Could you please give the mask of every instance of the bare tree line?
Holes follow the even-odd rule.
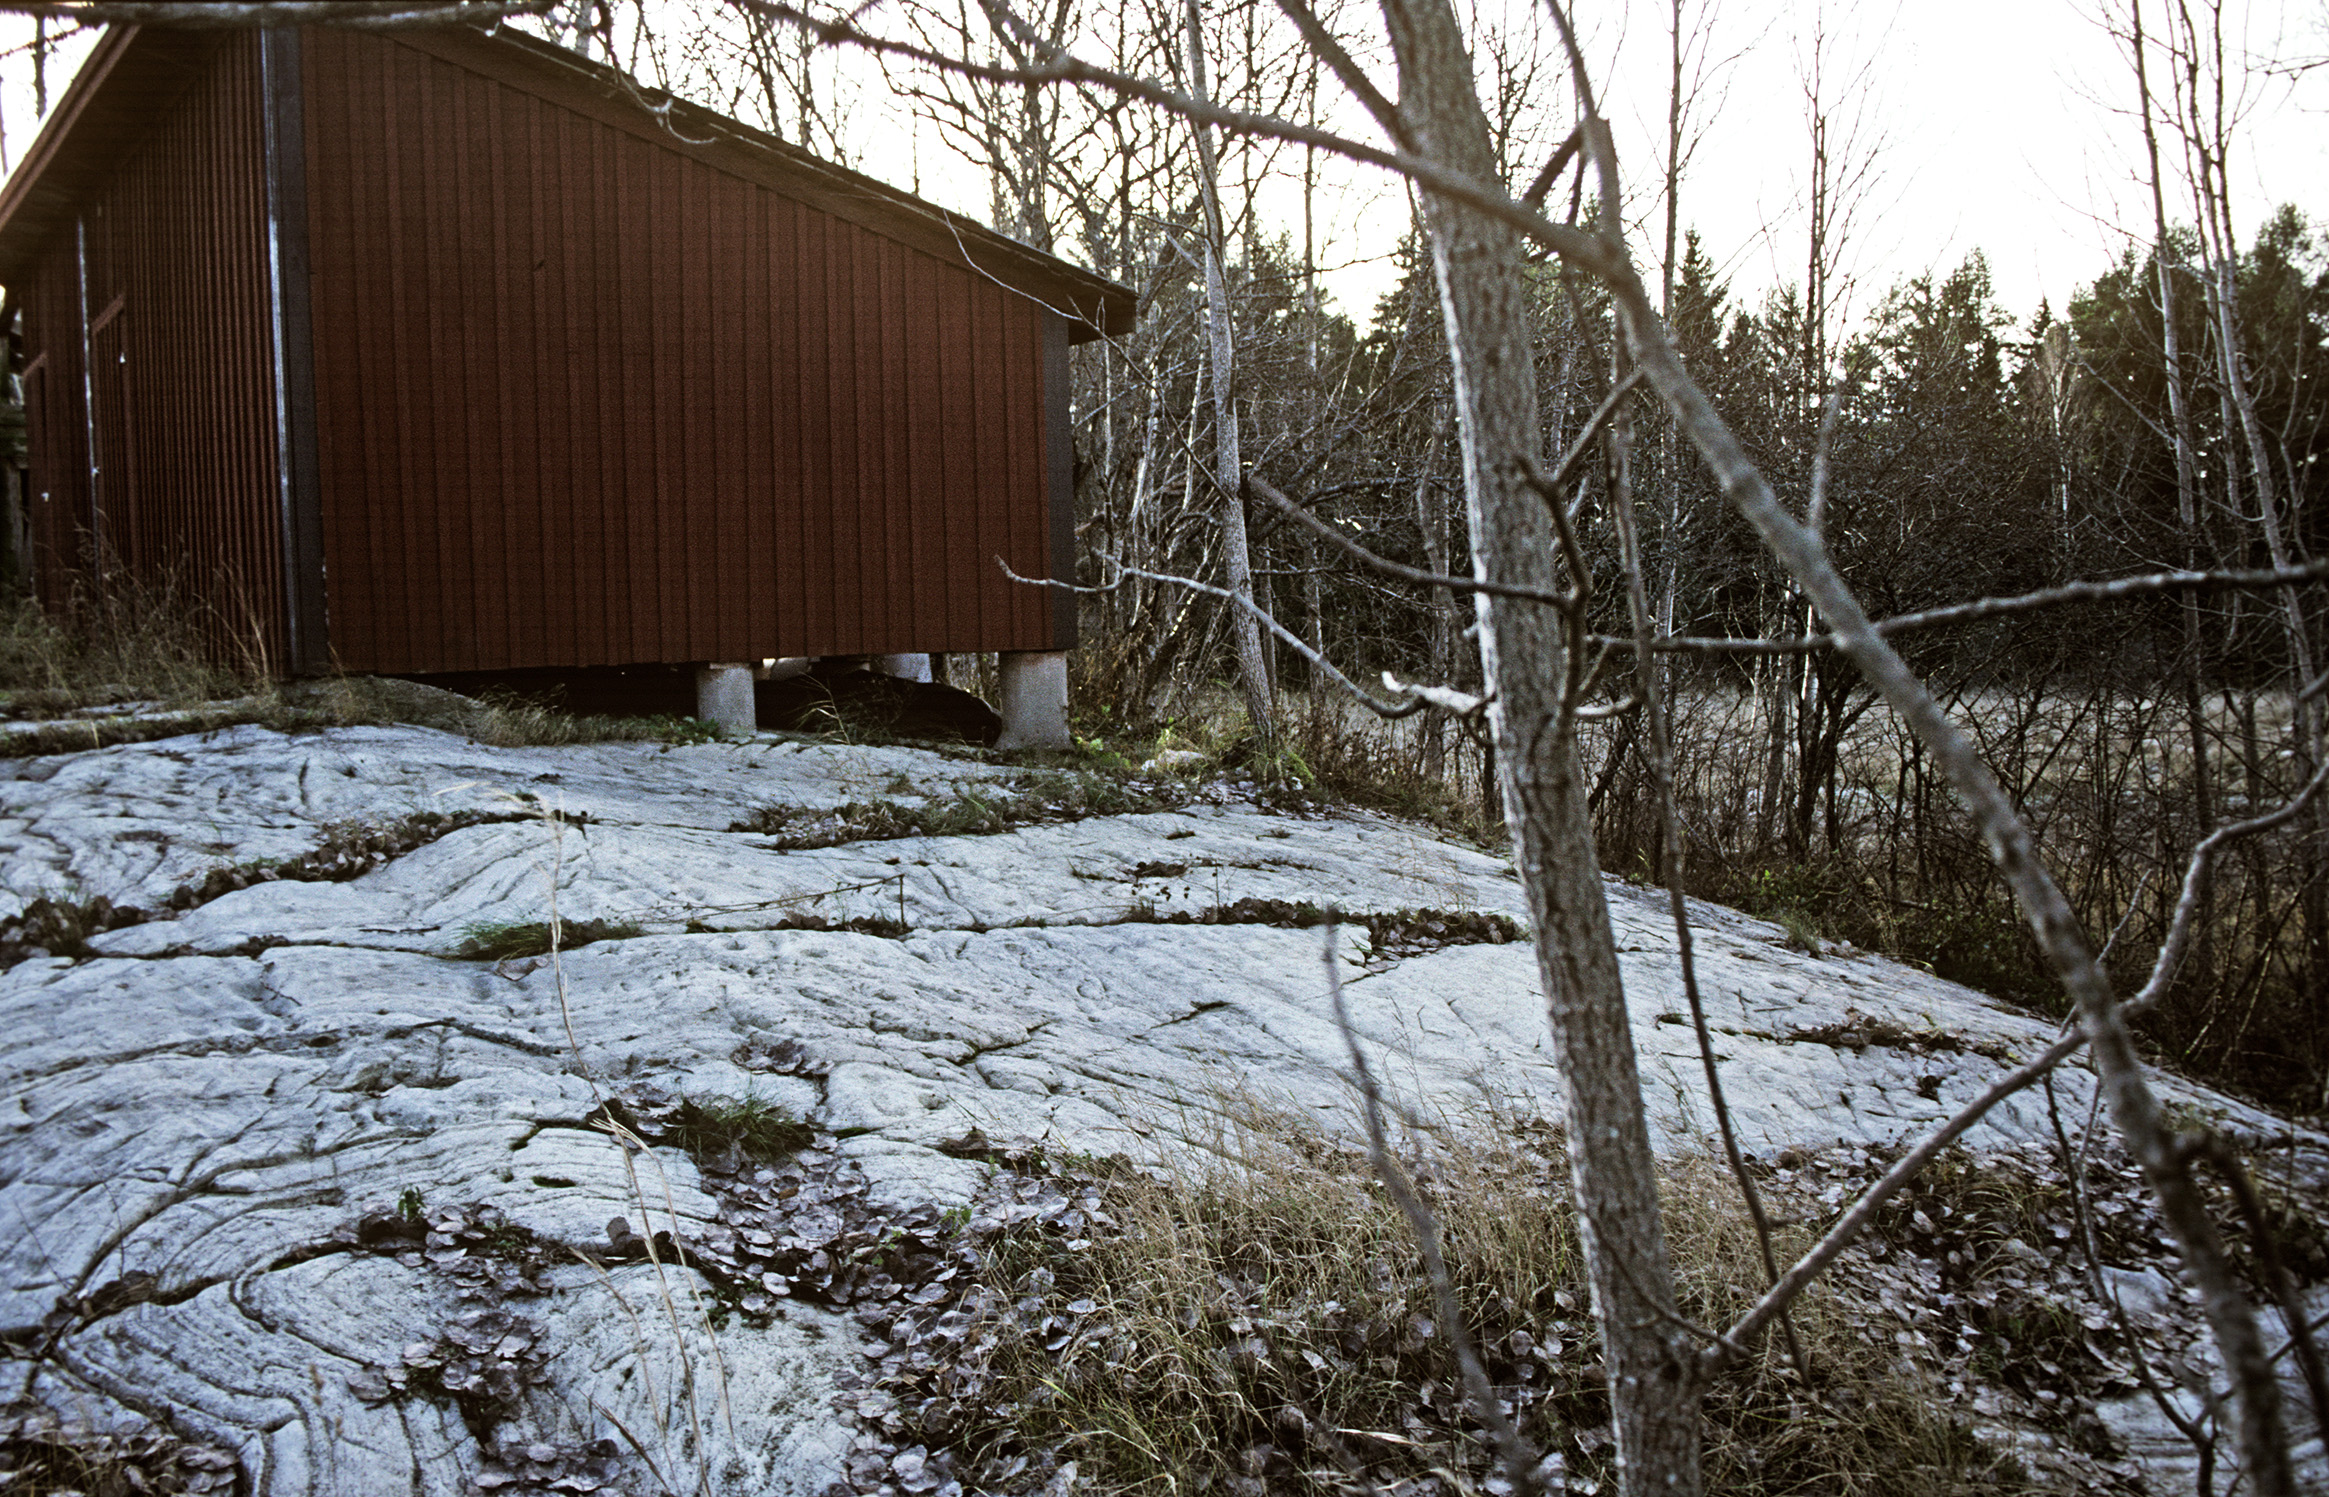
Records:
[[[1636,373],[1825,630],[1826,651],[1783,657],[1802,661],[1797,708],[1821,715],[1831,765],[1854,688],[1817,673],[1817,661],[1840,657],[1887,704],[1966,809],[2072,1006],[2116,1123],[2163,1204],[2235,1384],[2240,1465],[2258,1491],[2293,1491],[2287,1427],[2263,1336],[2195,1181],[2196,1163],[2224,1153],[2167,1125],[2098,952],[1982,750],[1872,622],[1836,568],[1829,542],[1835,440],[1846,387],[1822,391],[1833,375],[1816,281],[1804,304],[1798,418],[1819,398],[1806,493],[1791,510],[1687,369],[1618,238],[1624,218],[1614,153],[1564,17],[1556,10],[1577,91],[1576,155],[1598,189],[1558,224],[1509,192],[1463,30],[1447,6],[1389,0],[1383,11],[1400,85],[1394,106],[1320,21],[1289,0],[1281,8],[1392,142],[1391,160],[1418,185],[1429,236],[1477,585],[1466,589],[1444,561],[1408,577],[1473,595],[1502,799],[1539,932],[1542,977],[1565,1086],[1574,1181],[1611,1383],[1622,1483],[1629,1493],[1697,1488],[1697,1401],[1706,1382],[1818,1272],[1821,1249],[1782,1275],[1765,1301],[1727,1331],[1690,1328],[1675,1309],[1626,1010],[1598,876],[1591,788],[1578,747],[1598,662],[1591,601],[1599,565],[1577,534],[1585,502],[1544,468],[1549,424],[1540,411],[1538,296],[1522,246],[1531,240],[1559,258],[1572,339],[1556,389],[1573,378],[1599,320],[1615,416],[1602,429],[1598,499],[1613,538],[1638,678],[1614,711],[1634,705],[1662,821],[1656,829],[1683,941],[1683,824],[1671,786],[1671,749],[1656,658],[1662,643],[1650,605],[1633,491],[1633,433],[1621,399]],[[2278,811],[2210,831],[2190,857],[2172,921],[2139,1000],[2153,1003],[2178,964],[2213,858],[2225,844],[2303,815],[2321,785],[2303,745],[2316,691],[2295,691],[2302,785]],[[1177,95],[1054,49],[1030,75],[1150,99],[1195,122],[1313,143],[1316,130],[1224,114],[1197,84]],[[2299,688],[2313,677],[2297,554],[2275,536],[2270,462],[2253,415],[2242,418],[2271,571],[2286,601],[2287,657]],[[2237,319],[2226,312],[2236,273],[2220,255],[2209,280],[2227,416],[2242,409]],[[1899,331],[1934,321],[1953,288],[1904,287]],[[1235,413],[1215,382],[1215,456],[1238,449]],[[1239,622],[1264,612],[1233,564],[1224,570]],[[2124,584],[2125,589],[2226,586],[2229,575]],[[1976,266],[1954,298],[1987,316]],[[1508,1448],[1508,1480],[1528,1489],[1528,1452]],[[1217,468],[1221,488],[1246,487],[1244,460]],[[1263,705],[1244,649],[1238,652],[1258,726]],[[1874,348],[1857,375],[1882,379],[1884,348]],[[2185,94],[2196,96],[2195,69],[2186,27]],[[1896,347],[1894,376],[1906,375],[1914,348]],[[1217,323],[1224,298],[1209,277],[1208,310]],[[824,35],[864,40],[852,27],[828,22]],[[1481,1421],[1512,1443],[1485,1399]]]
[[[1092,100],[1138,99],[1179,116],[1195,133],[1196,249],[1145,235],[1155,257],[1106,267],[1140,276],[1153,313],[1177,289],[1197,326],[1196,291],[1149,272],[1195,259],[1202,274],[1205,378],[1186,381],[1180,513],[1223,505],[1219,528],[1191,528],[1201,592],[1221,596],[1257,738],[1270,740],[1267,666],[1252,657],[1273,602],[1241,560],[1248,489],[1315,512],[1340,483],[1412,493],[1427,567],[1404,570],[1442,595],[1470,592],[1500,797],[1539,933],[1541,974],[1564,1081],[1575,1189],[1610,1379],[1621,1479],[1628,1493],[1697,1489],[1697,1403],[1708,1380],[1769,1326],[1905,1173],[1878,1186],[1807,1259],[1774,1275],[1772,1293],[1731,1328],[1692,1328],[1675,1308],[1631,1035],[1599,879],[1592,779],[1580,745],[1587,723],[1622,716],[1634,735],[1659,815],[1652,838],[1680,920],[1688,836],[1675,795],[1661,655],[1687,648],[1650,601],[1627,391],[1655,393],[1654,410],[1777,568],[1757,591],[1805,607],[1822,638],[1797,646],[1768,629],[1789,614],[1758,607],[1752,649],[1794,719],[1798,844],[1824,779],[1831,843],[1844,730],[1880,698],[1973,826],[2069,1003],[2119,1131],[2162,1202],[2231,1374],[2241,1469],[2258,1492],[2293,1491],[2289,1430],[2264,1337],[2195,1177],[2226,1151],[2165,1121],[2108,970],[1988,755],[1880,629],[1840,573],[1831,539],[1891,539],[1894,558],[1944,542],[1843,487],[1881,484],[1885,464],[1840,461],[1841,419],[1863,390],[1894,401],[1895,445],[1918,438],[1917,380],[1946,375],[1918,340],[1955,322],[1955,354],[1998,357],[1981,267],[1896,291],[1885,332],[1839,357],[1827,340],[1832,297],[1814,278],[1791,330],[1784,306],[1747,335],[1791,342],[1799,377],[1764,396],[1793,439],[1803,487],[1788,505],[1686,365],[1664,319],[1692,277],[1669,261],[1655,304],[1626,253],[1618,166],[1573,37],[1555,9],[1577,99],[1566,155],[1578,168],[1565,222],[1538,207],[1560,168],[1543,171],[1537,196],[1517,195],[1473,60],[1503,55],[1471,44],[1452,9],[1426,0],[1388,0],[1382,14],[1399,88],[1395,105],[1327,24],[1293,0],[1279,7],[1307,49],[1375,119],[1387,148],[1337,138],[1251,98],[1217,101],[1203,77],[1202,17],[1185,10],[1188,71],[1171,83],[1078,58],[998,5],[987,14],[1034,62],[978,63],[774,3],[749,6],[895,58],[991,82],[1052,83]],[[1435,296],[1412,296],[1396,330],[1383,327],[1348,430],[1420,415],[1436,437],[1452,408],[1473,576],[1433,551],[1434,474],[1338,476],[1343,431],[1291,432],[1321,402],[1289,402],[1280,443],[1248,439],[1273,430],[1259,381],[1238,388],[1211,128],[1252,141],[1287,141],[1393,166],[1417,187]],[[2285,636],[2265,672],[2292,703],[2297,769],[2277,809],[2224,825],[2204,815],[2137,1004],[2153,1006],[2176,975],[2221,850],[2308,816],[2320,790],[2305,566],[2273,507],[2277,473],[2244,379],[2235,261],[2220,194],[2222,139],[2208,135],[2206,31],[2179,11],[2177,105],[2210,262],[2204,278],[2225,432],[2242,438],[2255,510],[2229,489],[2225,510],[2260,527],[2267,566],[2244,577],[2209,569],[2246,552],[2192,551],[2178,577],[2115,584],[2121,593],[2271,585],[2281,594]],[[1248,328],[1316,313],[1294,293],[1315,267],[1268,263],[1274,247],[1247,237]],[[1147,398],[1132,510],[1153,503],[1166,384],[1154,347],[1124,351]],[[1577,395],[1608,391],[1592,480],[1545,465]],[[1113,540],[1102,552],[1106,600],[1175,575]],[[1636,679],[1602,707],[1592,700],[1614,639],[1630,644]],[[1325,673],[1324,620],[1303,619],[1313,634],[1271,626]],[[1625,634],[1596,637],[1596,584],[1620,598]],[[1405,359],[1429,371],[1405,402],[1379,368]],[[1437,699],[1465,709],[1452,661],[1435,648]],[[1509,1481],[1527,1491],[1533,1467],[1504,1431]],[[2028,1086],[2078,1046],[2069,1041],[2007,1081]],[[1932,588],[1968,562],[1941,550],[1924,561]],[[1911,1153],[1907,1168],[1973,1123],[1978,1107]],[[1676,548],[1686,507],[1667,495],[1664,542]],[[2016,613],[2001,601],[1967,604],[1960,619]],[[2057,581],[2051,605],[2099,592]],[[1402,713],[1429,696],[1413,692],[1375,710]],[[1258,477],[1273,460],[1291,469],[1282,486]],[[2153,251],[2172,278],[2164,223]],[[2165,348],[2160,368],[2180,379],[2178,351]],[[2317,1358],[2300,1351],[2320,1398]],[[1113,435],[1114,389],[1101,391]]]

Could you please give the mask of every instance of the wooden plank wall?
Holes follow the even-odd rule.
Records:
[[[229,38],[43,253],[24,291],[32,508],[40,592],[45,605],[61,611],[85,596],[96,577],[149,599],[167,590],[217,656],[274,671],[286,663],[258,39],[246,32]]]
[[[45,248],[22,286],[25,367],[22,379],[27,425],[27,501],[36,591],[44,607],[56,615],[68,610],[91,581],[90,482],[76,237],[70,225]]]
[[[984,279],[712,168],[622,122],[623,103],[579,112],[379,35],[313,28],[304,33],[316,387],[332,644],[347,668],[411,673],[867,653],[1060,648],[1050,590],[1010,584],[994,561],[1037,577],[1052,571],[1040,307]]]

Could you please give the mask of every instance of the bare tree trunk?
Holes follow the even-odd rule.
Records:
[[[2179,82],[2177,128],[2182,136],[2204,258],[2210,263],[2203,280],[2212,324],[2227,446],[2237,437],[2245,447],[2258,508],[2257,518],[2275,567],[2286,567],[2294,558],[2279,503],[2279,481],[2249,379],[2238,310],[2237,251],[2229,189],[2233,118],[2226,101],[2229,70],[2222,0],[2207,0],[2200,10],[2210,24],[2204,40],[2188,0],[2176,0],[2169,23]],[[2329,853],[2329,805],[2317,798],[2306,814],[2308,835],[2299,843],[2300,906],[2306,967],[2316,974],[2329,959],[2329,880],[2321,877],[2321,862]],[[2291,732],[2300,781],[2309,777],[2324,755],[2324,706],[2319,698],[2298,695],[2292,704]],[[2297,588],[2281,588],[2284,622],[2296,687],[2312,683],[2317,671],[2311,628]],[[2226,458],[2228,486],[2237,474],[2238,461]]]
[[[1224,275],[1225,236],[1218,187],[1218,174],[1209,125],[1193,124],[1205,223],[1204,265],[1215,432],[1215,466],[1226,587],[1239,599],[1254,600],[1254,583],[1244,508],[1242,455],[1234,394],[1235,367],[1231,316]],[[1228,622],[1242,689],[1254,733],[1266,746],[1275,736],[1275,705],[1259,620],[1248,607],[1232,607]],[[1186,24],[1192,98],[1202,105],[1208,98],[1198,0],[1186,0]]]
[[[2097,1073],[2099,1087],[2176,1240],[2236,1389],[2239,1447],[2250,1488],[2266,1497],[2293,1497],[2296,1491],[2279,1387],[2253,1311],[2193,1176],[2195,1143],[2176,1134],[2152,1087],[2109,982],[2059,885],[2035,855],[2034,839],[1973,743],[1872,625],[1865,611],[1835,571],[1818,536],[1788,513],[1705,396],[1681,369],[1629,267],[1616,262],[1603,274],[1628,321],[1634,354],[1730,498],[1801,587],[1848,657],[1924,743],[1976,821],[1992,859],[2016,897],[2041,948],[2075,1005]]]
[[[2195,570],[2208,564],[2199,522],[2196,447],[2181,360],[2174,250],[2164,210],[2164,194],[2148,78],[2141,0],[2130,0],[2132,43],[2155,220],[2155,265],[2163,327],[2163,370],[2166,380],[2176,468],[2178,521],[2185,547],[2184,565]],[[2184,706],[2194,768],[2194,799],[2198,814],[2193,832],[2194,845],[2212,830],[2213,813],[2205,716],[2202,705],[2205,645],[2198,594],[2187,594],[2182,601]],[[2214,933],[2206,887],[2203,883],[2198,938],[2204,948]],[[2203,951],[2199,970],[2210,970]]]
[[[1620,1490],[1629,1497],[1699,1491],[1699,1383],[1687,1342],[1677,1339],[1670,1270],[1631,1031],[1598,864],[1567,690],[1570,645],[1557,611],[1509,599],[1478,598],[1483,653],[1495,697],[1492,721],[1506,812],[1538,935],[1540,973],[1564,1088],[1573,1184],[1612,1400]],[[1475,573],[1483,578],[1547,589],[1558,587],[1560,545],[1552,515],[1529,481],[1541,440],[1533,364],[1533,333],[1518,237],[1509,226],[1454,199],[1427,192],[1423,197],[1452,360]],[[1384,10],[1401,82],[1400,113],[1420,152],[1483,181],[1494,180],[1495,159],[1460,27],[1447,0],[1385,0]]]
[[[1757,811],[1757,850],[1767,856],[1781,831],[1780,810],[1784,789],[1787,754],[1793,731],[1790,707],[1794,699],[1790,683],[1800,663],[1780,656],[1756,662],[1757,717],[1765,729],[1765,749]],[[1766,601],[1759,613],[1758,626],[1767,634],[1779,637],[1790,632],[1791,594],[1782,581],[1763,579]],[[1774,589],[1779,594],[1775,602],[1767,596]]]
[[[1685,63],[1684,0],[1669,0],[1669,89],[1664,177],[1664,215],[1660,315],[1671,324],[1679,231],[1679,187],[1684,173]],[[1684,505],[1673,424],[1661,424],[1658,475],[1663,491],[1659,498],[1661,525],[1660,543],[1665,554],[1656,567],[1655,623],[1659,634],[1673,634],[1680,583],[1680,542]],[[1672,664],[1662,658],[1656,666],[1656,683],[1661,694],[1671,689]]]
[[[1303,297],[1306,419],[1313,433],[1323,431],[1326,404],[1320,382],[1319,357],[1320,309],[1316,274],[1314,204],[1316,188],[1316,149],[1305,147],[1303,177]],[[1327,654],[1321,559],[1315,537],[1305,530],[1299,538],[1305,628],[1313,648],[1322,656]],[[1306,82],[1305,109],[1308,122],[1315,126],[1317,119],[1316,96],[1317,71],[1312,69]],[[1306,662],[1304,668],[1304,686],[1314,694],[1328,686],[1320,671]]]
[[[1435,413],[1432,435],[1416,479],[1413,496],[1417,523],[1427,564],[1435,574],[1450,574],[1445,512],[1436,492],[1436,472],[1450,424],[1450,411],[1442,404]],[[1429,673],[1427,680],[1450,684],[1454,683],[1456,623],[1454,596],[1446,588],[1430,589]],[[1430,713],[1422,728],[1423,769],[1427,777],[1437,780],[1445,775],[1445,718],[1443,714]]]

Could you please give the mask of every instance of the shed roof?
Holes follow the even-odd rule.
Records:
[[[490,33],[450,26],[393,33],[406,45],[621,129],[943,260],[963,265],[1064,315],[1077,342],[1130,332],[1136,319],[1136,296],[1130,289],[1002,235],[970,219],[821,158],[734,119],[678,100],[650,102],[625,75],[562,48],[504,27]],[[11,284],[142,131],[200,71],[219,42],[219,32],[116,26],[102,37],[22,162],[0,187],[0,284]]]

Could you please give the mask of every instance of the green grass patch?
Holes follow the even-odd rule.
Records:
[[[731,1153],[768,1163],[789,1157],[815,1140],[816,1129],[783,1107],[753,1094],[741,1097],[717,1096],[683,1099],[665,1121],[663,1137],[700,1159],[715,1159]]]
[[[1022,826],[1170,810],[1189,802],[1189,789],[1173,781],[1133,777],[1090,770],[1028,770],[1006,781],[955,785],[948,794],[918,803],[885,798],[851,803],[829,810],[792,806],[763,806],[730,825],[728,831],[775,836],[780,851],[824,847],[856,842],[923,837],[993,835]]]
[[[546,955],[552,950],[552,928],[547,921],[475,921],[463,926],[459,955],[467,959],[499,961]],[[569,950],[601,941],[633,938],[646,934],[644,928],[632,922],[592,919],[560,921],[558,948]]]

